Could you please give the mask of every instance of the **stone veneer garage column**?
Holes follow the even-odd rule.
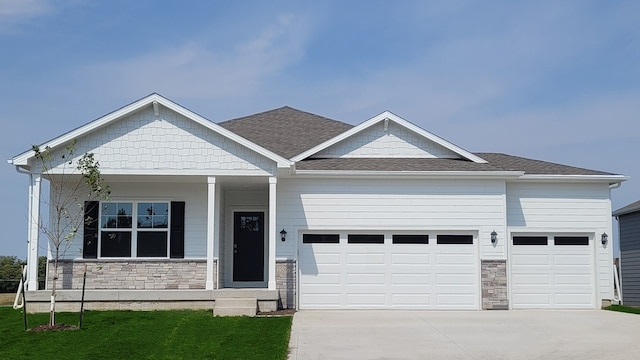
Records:
[[[295,309],[296,305],[296,275],[297,269],[295,260],[288,259],[286,260],[276,260],[276,287],[278,291],[281,304],[280,304],[283,309]]]
[[[506,267],[506,260],[482,260],[481,263],[482,300],[482,309],[487,310],[509,310],[508,289]]]

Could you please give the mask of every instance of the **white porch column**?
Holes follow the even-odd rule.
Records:
[[[208,183],[207,192],[208,196],[207,207],[207,263],[206,286],[206,290],[214,290],[214,243],[216,227],[215,226],[215,209],[216,199],[215,195],[216,191],[216,177],[208,177]]]
[[[30,174],[29,195],[28,244],[27,275],[27,289],[30,291],[38,290],[38,259],[39,237],[40,205],[41,183],[41,174]]]
[[[276,226],[276,191],[277,177],[269,177],[269,218],[268,229],[269,233],[268,240],[268,290],[276,290],[276,235],[277,231]]]

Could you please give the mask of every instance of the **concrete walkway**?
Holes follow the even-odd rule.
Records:
[[[290,345],[289,360],[336,359],[540,359],[640,359],[640,315],[627,314],[601,310],[569,311],[403,311],[299,311],[294,315]]]

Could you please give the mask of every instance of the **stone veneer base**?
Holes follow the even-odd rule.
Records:
[[[506,260],[481,260],[482,304],[482,309],[487,310],[509,310],[508,291],[508,287],[506,267]]]

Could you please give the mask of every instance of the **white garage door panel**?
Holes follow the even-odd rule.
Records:
[[[378,308],[385,306],[385,294],[368,293],[362,294],[355,294],[351,293],[347,295],[347,307],[358,307],[367,308],[365,307]]]
[[[470,254],[454,254],[456,253],[449,254],[445,254],[439,253],[441,254],[436,254],[436,264],[439,266],[453,266],[455,267],[459,265],[467,266],[474,263],[474,255]]]
[[[376,253],[372,251],[371,253],[347,253],[347,264],[379,264],[384,265],[385,261],[385,253]]]
[[[476,295],[469,294],[453,293],[451,294],[441,293],[436,294],[437,302],[436,300],[437,307],[444,309],[471,309],[470,305],[474,302]]]
[[[515,304],[526,304],[532,307],[547,307],[551,300],[550,294],[543,294],[538,291],[530,293],[524,292],[514,294],[513,298],[514,304],[514,308],[516,307]]]
[[[431,303],[430,296],[429,294],[399,294],[395,293],[397,294],[392,294],[392,307],[403,308],[401,307],[408,308],[413,308],[422,304],[427,304]]]
[[[477,252],[477,238],[472,245],[437,245],[434,238],[429,244],[392,244],[390,238],[385,239],[385,244],[348,244],[343,237],[340,244],[301,243],[299,248],[300,290],[300,309],[363,308],[446,309],[479,309],[479,262]]]
[[[540,285],[549,286],[550,282],[551,276],[550,274],[524,274],[520,273],[512,276],[513,282],[512,287],[518,287],[536,285]]]
[[[417,291],[420,289],[419,285],[423,285],[426,289],[431,282],[429,274],[425,273],[414,273],[410,274],[404,273],[397,273],[397,272],[391,275],[391,286],[398,286],[398,288],[402,288],[402,286],[407,286],[412,287],[418,285]]]
[[[354,285],[359,285],[384,286],[385,274],[383,273],[378,274],[366,273],[360,274],[347,274],[347,283],[349,286]]]
[[[394,265],[402,265],[404,264],[413,266],[414,265],[429,265],[429,257],[427,253],[422,254],[400,253],[392,253],[391,256],[391,260]]]
[[[554,245],[553,236],[549,236],[547,245],[511,245],[511,287],[513,308],[594,308],[595,296],[593,265],[593,240],[587,245]]]

